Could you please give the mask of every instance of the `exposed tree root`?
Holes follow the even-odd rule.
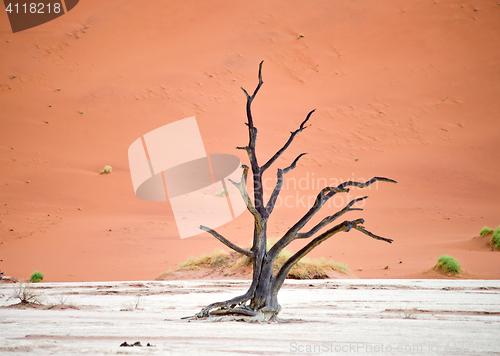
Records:
[[[234,321],[238,322],[259,323],[278,323],[293,322],[278,318],[276,312],[272,311],[261,311],[263,310],[257,312],[245,309],[237,308],[238,309],[223,310],[221,309],[211,312],[208,317],[197,317],[197,315],[191,317],[183,318],[189,320],[200,320],[211,322],[221,322]]]
[[[207,317],[199,318],[195,316],[188,317],[183,319],[190,321],[194,321],[219,322],[239,322],[256,323],[260,324],[265,323],[302,323],[307,321],[300,319],[285,319],[279,318],[275,312],[264,312],[260,311],[255,313],[253,316],[241,314],[234,313],[234,310],[218,310],[213,312]]]

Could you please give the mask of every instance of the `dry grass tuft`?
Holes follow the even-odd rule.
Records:
[[[12,295],[7,299],[19,299],[20,304],[35,304],[42,305],[42,295],[35,291],[32,287],[31,283],[26,283],[20,282],[14,287]]]
[[[157,277],[154,279],[158,281],[163,281],[166,277],[174,273],[173,271],[169,269],[169,270],[166,271],[161,274]]]
[[[190,257],[188,260],[180,264],[179,269],[190,270],[195,270],[203,268],[217,268],[221,267],[226,266],[231,256],[227,252],[220,250],[214,250],[211,254],[202,256],[196,259],[194,257]]]
[[[226,270],[237,271],[252,265],[252,259],[234,252],[228,253],[221,250],[214,250],[211,254],[202,256],[198,258],[191,257],[186,261],[180,264],[178,271],[185,270],[214,269],[218,269],[227,276]],[[303,258],[291,269],[287,277],[291,279],[318,279],[329,278],[328,273],[334,271],[347,274],[350,273],[349,269],[343,264],[331,261],[328,261],[323,258],[319,259],[313,259]],[[274,264],[273,273],[275,276],[284,264],[293,254],[293,253],[285,249],[278,256]],[[157,277],[157,280],[163,280],[163,278],[172,273],[170,270]],[[270,242],[268,249],[273,245]]]

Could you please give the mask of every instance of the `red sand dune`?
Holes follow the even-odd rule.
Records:
[[[91,281],[152,279],[191,256],[204,254],[223,246],[207,233],[180,240],[169,203],[145,202],[134,196],[127,159],[128,146],[138,137],[160,126],[196,115],[207,152],[236,154],[246,163],[245,153],[234,149],[247,143],[244,93],[239,88],[255,89],[259,61],[264,60],[264,84],[253,105],[256,125],[259,129],[258,153],[262,162],[276,152],[313,107],[317,109],[307,130],[301,133],[275,167],[286,167],[301,151],[309,153],[286,178],[301,184],[303,189],[294,190],[293,184],[281,193],[292,206],[277,208],[270,222],[269,235],[277,238],[307,210],[306,203],[329,181],[387,176],[400,182],[396,185],[385,183],[364,191],[353,189],[354,195],[369,195],[364,212],[350,212],[347,218],[365,217],[367,230],[395,240],[391,245],[371,239],[357,231],[336,235],[312,252],[310,257],[324,257],[343,262],[360,278],[423,278],[442,253],[456,257],[466,271],[477,278],[493,279],[500,278],[500,253],[492,251],[484,241],[472,240],[483,226],[497,227],[500,223],[500,169],[498,132],[500,128],[500,7],[498,1],[257,1],[247,2],[225,1],[83,1],[62,18],[13,35],[5,12],[0,12],[0,270],[17,278],[26,278],[36,269],[45,273],[47,281]],[[217,230],[236,244],[248,244],[252,235],[252,216],[246,213]],[[106,164],[114,168],[110,175],[98,174]],[[333,206],[319,214],[317,220],[336,210]],[[298,240],[290,247],[295,251],[305,243]]]

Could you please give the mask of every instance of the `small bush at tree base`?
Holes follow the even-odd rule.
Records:
[[[450,256],[446,255],[441,255],[438,259],[437,263],[435,267],[439,270],[443,270],[446,273],[452,273],[458,275],[459,275],[461,270],[461,266],[460,265],[456,259]]]
[[[44,275],[43,273],[39,271],[34,271],[30,278],[30,282],[36,283],[44,279]]]
[[[486,226],[485,226],[481,229],[480,233],[480,237],[481,236],[483,237],[494,233],[494,230]]]
[[[490,241],[493,243],[494,247],[498,250],[500,250],[500,225],[494,232],[492,237]]]

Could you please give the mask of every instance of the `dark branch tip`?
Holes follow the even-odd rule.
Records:
[[[304,126],[307,122],[312,114],[317,110],[315,109],[313,109],[313,110],[309,112],[305,119],[300,126],[300,129],[298,130],[302,131],[305,127]]]
[[[397,183],[397,181],[387,178],[383,177],[375,177],[373,178],[379,181],[383,181],[391,183]]]

